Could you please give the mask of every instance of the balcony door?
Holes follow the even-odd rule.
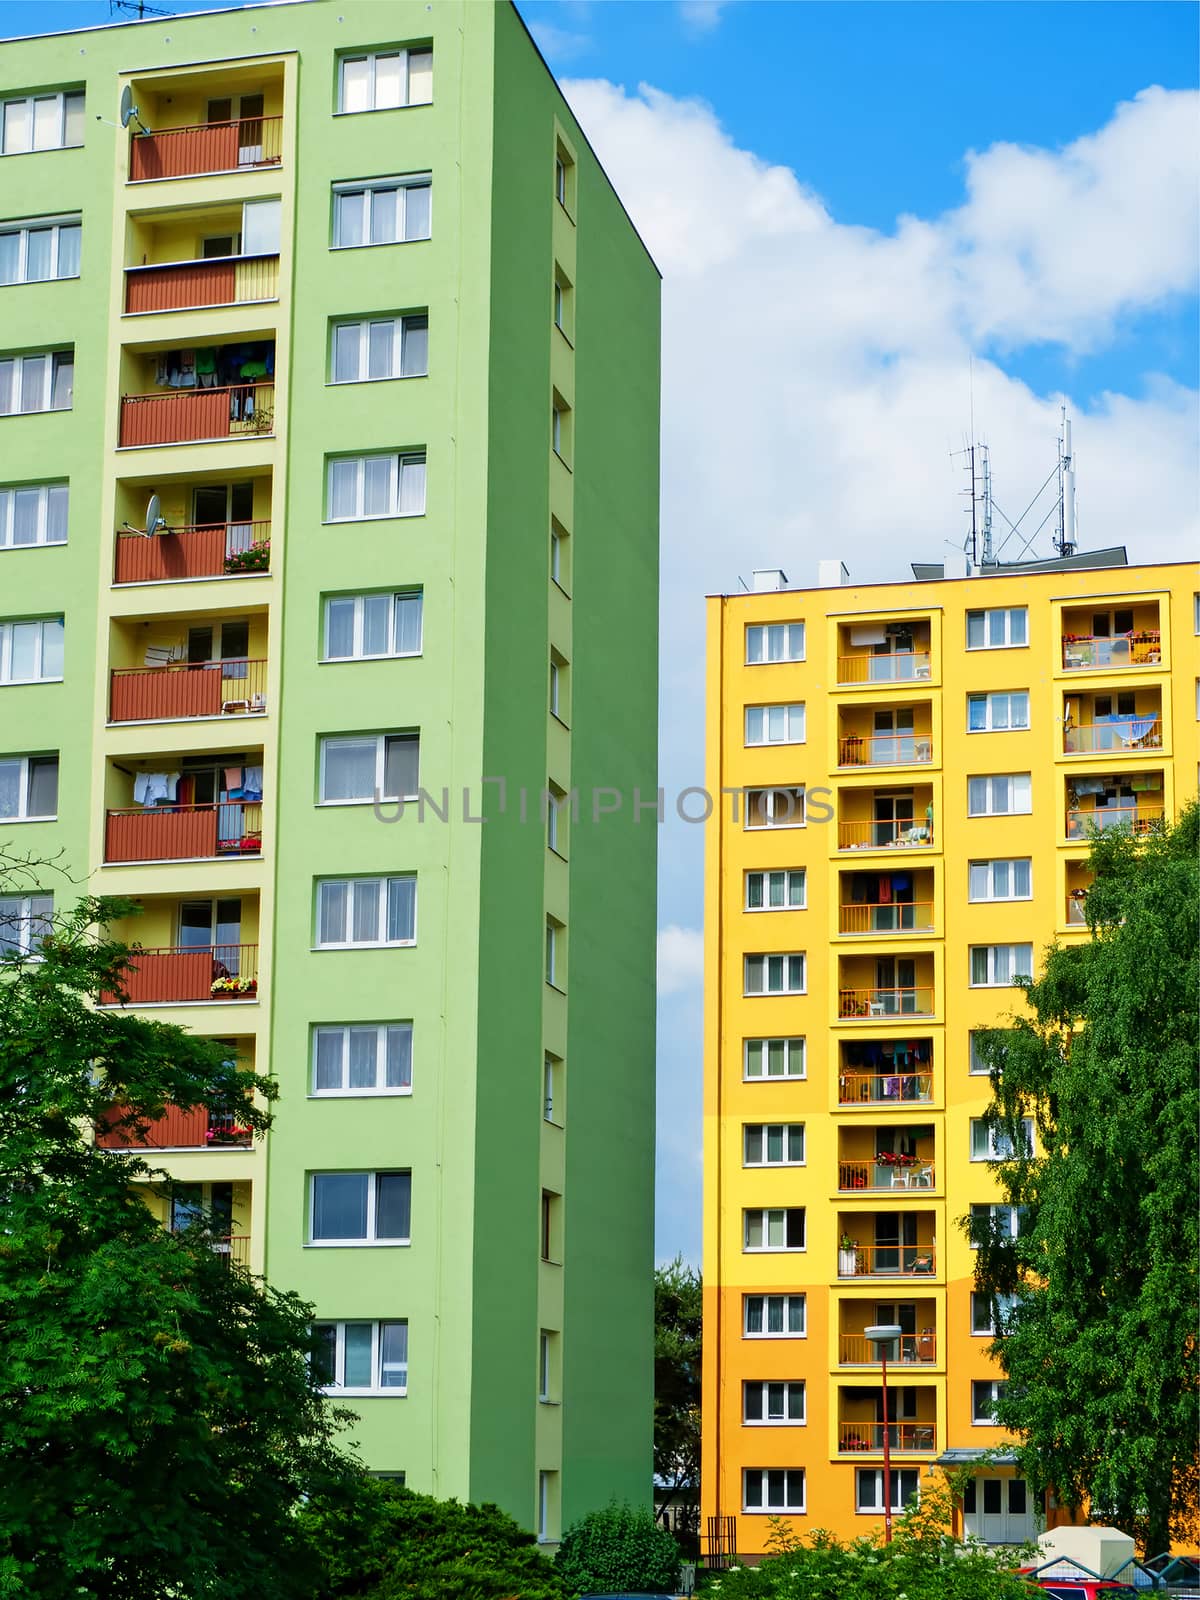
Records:
[[[232,1231],[233,1207],[233,1184],[229,1182],[189,1183],[177,1185],[172,1194],[170,1228],[171,1232],[179,1232],[191,1225],[204,1222],[222,1239],[227,1239]]]
[[[914,711],[911,707],[876,711],[873,718],[873,731],[871,743],[871,763],[876,764],[888,764],[913,761],[915,757]]]
[[[222,898],[182,902],[180,909],[179,945],[186,950],[212,950],[214,967],[224,966],[228,976],[237,976],[240,968],[241,946],[241,903],[239,898]],[[213,974],[218,977],[224,975],[218,971]]]
[[[253,540],[252,532],[254,489],[252,481],[221,485],[206,485],[195,488],[193,498],[193,524],[198,527],[226,527],[226,556],[248,549]]]
[[[869,672],[870,680],[874,682],[892,682],[909,680],[914,676],[913,667],[914,637],[911,631],[897,628],[894,632],[889,628],[883,641],[877,641],[873,644]]]
[[[191,781],[191,802],[199,807],[214,807],[216,811],[218,840],[224,843],[241,839],[244,834],[244,803],[240,797],[242,791],[237,789],[238,799],[231,799],[226,778],[227,767],[190,767],[185,771],[184,778]]]
[[[917,1011],[916,978],[915,960],[908,958],[878,958],[875,964],[875,994],[873,1004],[881,1006],[883,1015],[904,1014],[913,1014]]]
[[[219,624],[189,628],[187,642],[187,660],[190,665],[222,665],[222,679],[244,679],[248,674],[249,624],[244,621],[226,621]]]
[[[912,827],[914,819],[913,797],[911,793],[876,794],[873,801],[873,843],[877,846],[889,846],[898,837]]]
[[[911,1266],[916,1254],[917,1240],[917,1216],[910,1212],[904,1214],[880,1212],[875,1214],[875,1270],[879,1272],[899,1272],[903,1265]]]
[[[263,132],[264,98],[261,93],[211,99],[207,102],[206,123],[221,124],[237,123],[238,139],[238,165],[257,165],[263,161]]]

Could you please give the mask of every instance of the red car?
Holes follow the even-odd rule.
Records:
[[[1120,1581],[1089,1578],[1052,1578],[1043,1576],[1032,1579],[1046,1595],[1058,1600],[1140,1600],[1138,1592],[1130,1585]],[[1026,1574],[1032,1576],[1028,1568]]]

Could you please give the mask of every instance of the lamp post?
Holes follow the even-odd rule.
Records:
[[[885,1543],[889,1544],[892,1540],[891,1474],[889,1425],[887,1393],[887,1349],[902,1337],[902,1328],[897,1325],[874,1325],[864,1328],[864,1336],[877,1348],[881,1362],[883,1461],[883,1483]]]

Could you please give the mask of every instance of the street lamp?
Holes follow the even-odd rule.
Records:
[[[892,1536],[891,1479],[890,1446],[887,1389],[887,1349],[902,1337],[902,1328],[897,1325],[874,1325],[864,1328],[865,1337],[877,1348],[881,1363],[883,1456],[883,1480],[885,1543],[891,1544]]]

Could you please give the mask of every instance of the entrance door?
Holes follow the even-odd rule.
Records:
[[[992,1544],[1014,1544],[1033,1539],[1036,1534],[1027,1486],[1024,1479],[985,1475],[970,1479],[964,1491],[964,1532]]]

